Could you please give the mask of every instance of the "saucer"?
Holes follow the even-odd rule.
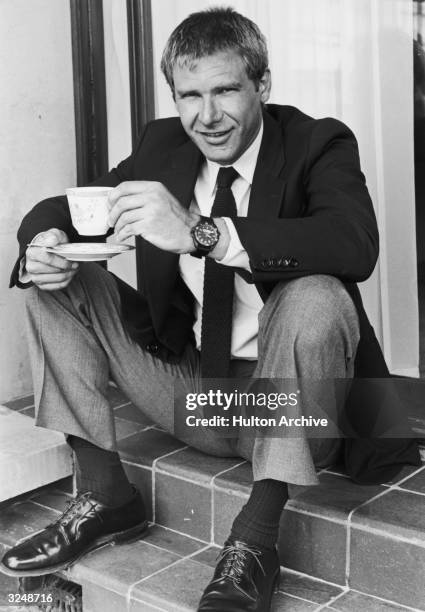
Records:
[[[70,261],[100,261],[109,259],[115,256],[131,250],[135,248],[134,246],[125,244],[103,243],[66,243],[51,247],[43,247],[47,251],[61,256]],[[33,246],[43,246],[41,245],[30,245]]]

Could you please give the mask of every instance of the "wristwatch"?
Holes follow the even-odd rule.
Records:
[[[196,250],[190,254],[199,258],[208,255],[214,248],[218,242],[220,237],[220,232],[217,227],[212,218],[201,216],[198,222],[191,230],[191,234]]]

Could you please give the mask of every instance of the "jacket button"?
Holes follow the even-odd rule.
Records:
[[[281,266],[285,267],[289,265],[289,260],[287,258],[283,258],[283,257],[279,259],[278,264]]]
[[[159,349],[158,345],[154,343],[146,345],[146,350],[151,353],[157,353]]]
[[[294,258],[291,258],[289,262],[289,265],[292,267],[297,267],[299,264],[298,260]]]

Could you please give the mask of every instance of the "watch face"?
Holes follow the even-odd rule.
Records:
[[[203,246],[208,247],[215,245],[218,239],[218,230],[215,225],[205,222],[197,225],[194,230],[194,235],[199,244]]]

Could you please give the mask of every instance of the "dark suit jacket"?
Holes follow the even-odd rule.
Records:
[[[237,270],[247,282],[254,283],[264,301],[277,282],[313,274],[329,274],[341,279],[352,298],[359,316],[361,337],[355,362],[355,381],[352,386],[341,426],[345,434],[344,453],[346,471],[358,482],[382,482],[394,476],[404,463],[419,464],[419,453],[415,441],[409,438],[406,415],[391,380],[377,340],[365,313],[356,283],[367,279],[373,271],[378,254],[378,232],[372,205],[360,167],[356,140],[351,131],[341,122],[329,118],[316,120],[289,106],[268,105],[264,111],[264,132],[251,191],[248,216],[235,218],[235,227],[249,256],[251,271]],[[141,271],[141,289],[137,292],[118,279],[125,323],[134,339],[147,350],[169,360],[177,360],[186,343],[193,340],[193,298],[178,274],[178,256],[159,249],[142,239],[138,239],[138,266]],[[108,174],[92,184],[115,186],[125,180],[150,180],[162,182],[186,208],[190,205],[202,155],[185,133],[178,117],[150,122],[132,154]],[[61,196],[40,202],[24,219],[18,232],[21,258],[29,241],[39,232],[54,227],[65,230],[71,241],[82,240],[72,227],[65,197]],[[11,285],[18,284],[19,257],[12,274]],[[390,429],[394,438],[379,437]]]

